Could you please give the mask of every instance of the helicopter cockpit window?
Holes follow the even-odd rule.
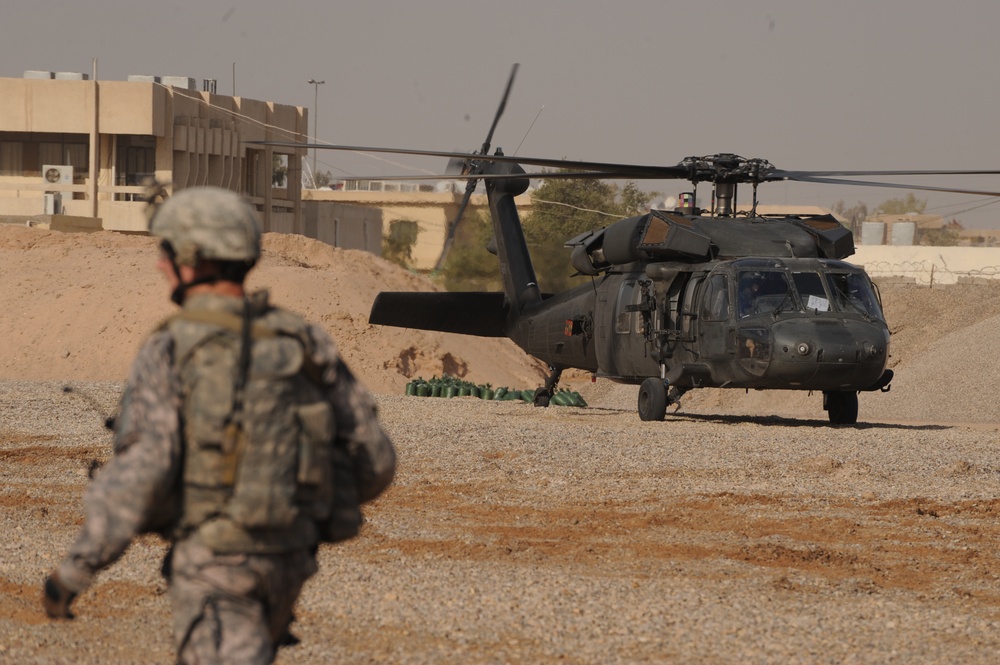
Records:
[[[827,279],[835,304],[841,311],[850,312],[859,312],[867,316],[884,320],[883,313],[869,281],[862,273],[827,273]]]
[[[740,273],[739,282],[739,291],[738,314],[742,318],[756,314],[796,310],[797,306],[785,271],[765,270],[758,271],[744,271]]]
[[[807,311],[826,312],[832,309],[831,303],[824,287],[822,279],[818,272],[794,272],[793,280],[803,305]]]
[[[713,275],[707,282],[701,304],[700,319],[708,321],[724,321],[729,319],[730,307],[730,302],[727,277],[723,275]]]

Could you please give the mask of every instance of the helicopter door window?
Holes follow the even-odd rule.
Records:
[[[816,272],[795,272],[792,276],[797,291],[803,304],[807,311],[826,312],[831,310],[832,306],[823,284],[821,276]]]
[[[691,331],[692,320],[695,316],[696,311],[695,300],[695,295],[702,281],[702,277],[692,277],[685,289],[681,312],[681,318],[680,325],[682,334],[687,338]]]
[[[628,281],[623,283],[619,295],[617,311],[616,328],[616,332],[620,334],[625,334],[630,333],[632,312],[628,311],[628,306],[633,304],[635,288],[635,281]]]
[[[644,320],[645,318],[642,311],[637,311],[635,314],[635,332],[641,335],[645,333],[645,324]],[[643,289],[640,287],[634,289],[634,293],[633,304],[638,306],[643,304]]]
[[[700,318],[707,321],[724,321],[729,319],[730,305],[728,286],[728,278],[724,275],[713,275],[708,281],[702,298]]]

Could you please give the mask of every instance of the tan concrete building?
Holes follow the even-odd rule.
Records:
[[[94,81],[83,75],[58,75],[48,72],[26,72],[24,79],[0,78],[0,216],[24,216],[58,212],[75,217],[100,219],[104,229],[131,231],[145,230],[142,178],[152,175],[175,190],[198,185],[215,185],[245,194],[260,213],[265,231],[302,232],[304,224],[300,185],[302,150],[247,145],[248,140],[305,140],[308,121],[306,108],[198,91],[194,79],[179,77],[130,77],[130,81]]]

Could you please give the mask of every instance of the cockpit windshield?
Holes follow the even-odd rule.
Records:
[[[835,302],[839,310],[851,312],[859,312],[870,317],[884,320],[884,316],[877,298],[868,279],[861,273],[827,273],[826,278]]]
[[[808,311],[826,312],[831,310],[832,306],[819,273],[811,271],[793,272],[793,280],[804,308]]]
[[[740,270],[738,282],[738,317],[742,318],[763,313],[777,314],[784,311],[829,312],[835,311],[859,313],[870,318],[884,319],[879,302],[869,281],[863,273],[849,272],[830,272],[810,270],[792,271],[770,269]]]
[[[739,303],[738,312],[740,318],[766,312],[793,311],[798,309],[785,271],[771,270],[741,271],[739,281]]]

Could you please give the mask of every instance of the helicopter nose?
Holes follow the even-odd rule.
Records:
[[[803,319],[775,322],[772,331],[774,340],[772,361],[767,374],[786,379],[791,385],[811,389],[847,389],[871,385],[883,372],[887,359],[887,345],[882,329],[864,321]]]
[[[863,352],[865,357],[869,360],[873,360],[879,358],[885,350],[870,341],[866,341],[863,346]]]

